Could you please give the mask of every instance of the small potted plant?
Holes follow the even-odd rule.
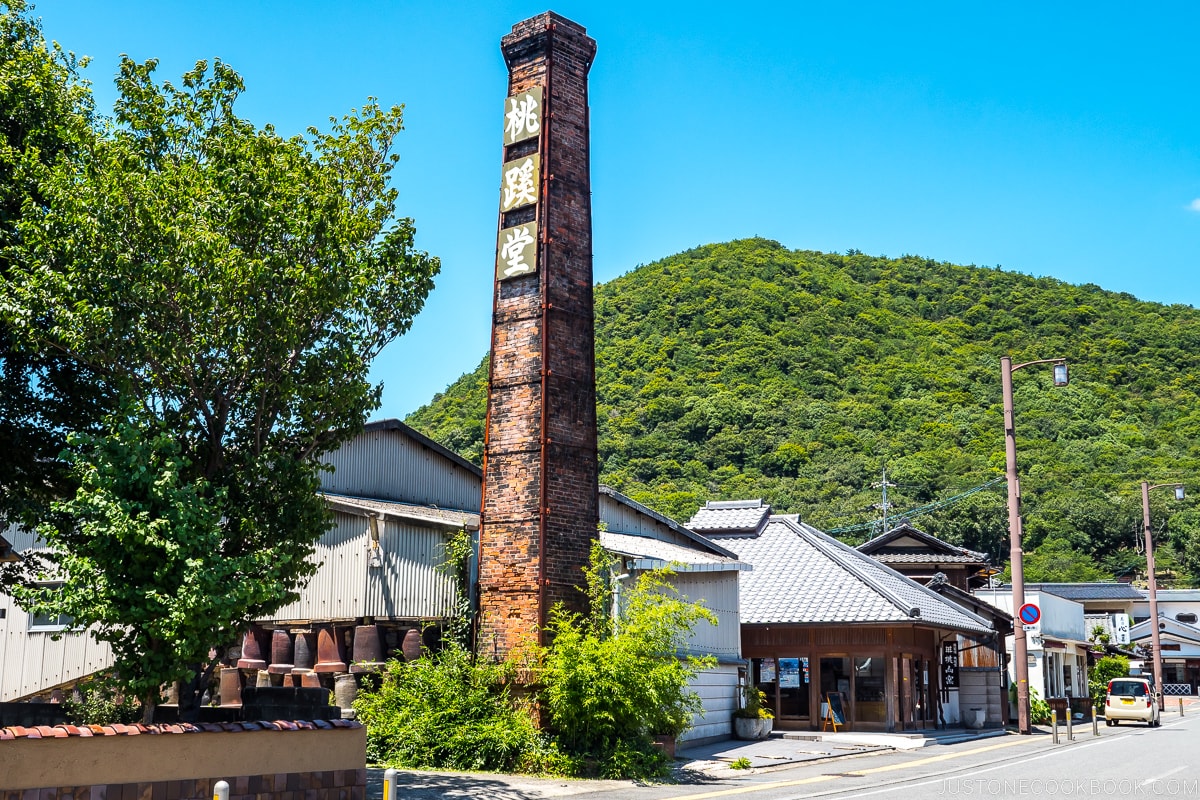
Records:
[[[749,740],[755,740],[767,738],[773,727],[773,715],[764,705],[766,698],[765,694],[754,685],[747,683],[743,689],[744,705],[734,712],[734,730],[738,739]]]

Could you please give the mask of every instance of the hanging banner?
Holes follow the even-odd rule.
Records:
[[[957,641],[942,642],[941,672],[942,676],[942,688],[949,689],[959,687],[959,654]]]

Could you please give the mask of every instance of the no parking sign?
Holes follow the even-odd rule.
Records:
[[[1035,603],[1026,603],[1019,608],[1017,617],[1023,624],[1025,630],[1033,630],[1040,619],[1041,615],[1040,609]]]

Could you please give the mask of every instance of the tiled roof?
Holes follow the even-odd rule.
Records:
[[[286,720],[274,721],[209,723],[185,723],[150,725],[138,724],[85,725],[77,726],[65,724],[53,726],[38,726],[30,727],[16,726],[0,728],[0,741],[20,739],[40,739],[76,737],[149,735],[215,732],[233,732],[263,730],[288,731],[362,727],[361,723],[355,720],[336,719],[331,720],[297,721]]]
[[[696,546],[710,553],[729,557],[731,559],[736,560],[732,553],[704,536],[698,534],[674,520],[642,504],[606,485],[600,483],[599,490],[601,497],[601,516],[603,521],[606,504],[605,498],[624,506],[663,525],[683,538],[689,540]]]
[[[878,560],[895,560],[896,555],[924,555],[924,561],[950,563],[986,563],[988,558],[987,554],[949,543],[916,528],[906,521],[885,533],[858,546],[858,550],[870,554]],[[920,547],[909,546],[897,547],[892,544],[906,538],[915,539],[925,545]]]
[[[732,570],[740,568],[742,564],[735,558],[720,555],[697,548],[688,547],[650,537],[603,531],[599,534],[601,543],[606,550],[647,562],[636,565],[636,569],[652,569],[677,564],[693,568],[687,571],[720,570]]]
[[[752,568],[741,575],[741,621],[748,624],[791,623],[916,623],[975,632],[991,631],[988,621],[946,600],[930,590],[814,528],[789,517],[773,516],[757,537],[720,540]]]
[[[1194,589],[1166,589],[1158,588],[1156,591],[1156,597],[1159,602],[1200,602],[1200,590]],[[1137,590],[1140,596],[1140,599],[1144,600],[1148,598],[1146,590]]]
[[[1144,595],[1129,584],[1117,582],[1091,582],[1089,583],[1026,583],[1024,587],[1026,591],[1041,591],[1074,601],[1087,600],[1143,600]]]
[[[983,561],[977,555],[959,555],[924,553],[898,553],[885,551],[880,553],[870,553],[871,557],[883,563],[929,563],[933,564],[968,563],[973,564]]]
[[[709,501],[691,518],[686,527],[694,531],[754,534],[758,532],[765,523],[770,513],[771,508],[760,499],[750,501]]]

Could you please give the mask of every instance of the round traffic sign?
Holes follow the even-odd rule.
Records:
[[[1039,607],[1032,603],[1026,603],[1020,607],[1018,615],[1023,624],[1032,625],[1038,622],[1041,615]]]

